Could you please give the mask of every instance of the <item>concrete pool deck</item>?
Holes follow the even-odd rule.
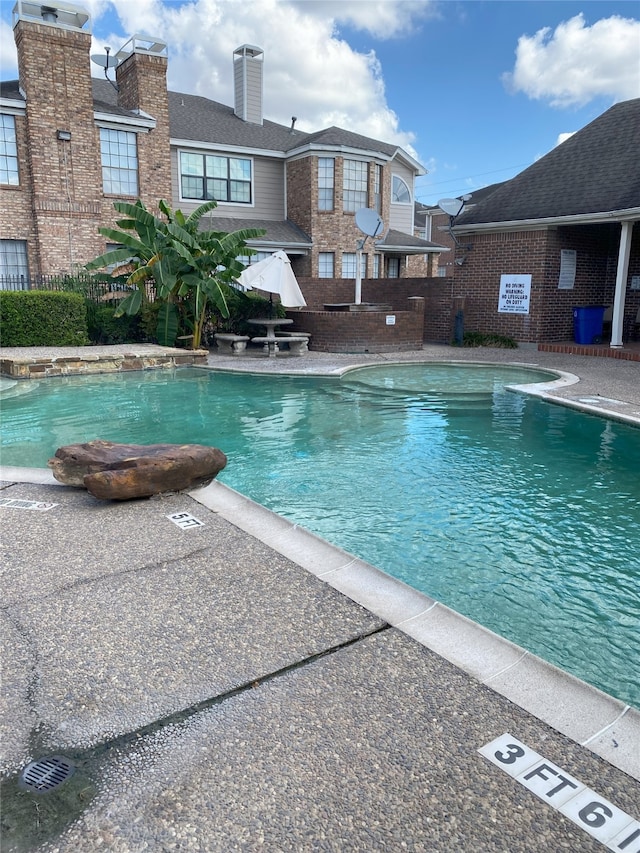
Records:
[[[3,695],[0,719],[4,775],[15,773],[34,757],[60,754],[74,758],[87,782],[75,822],[60,836],[45,804],[64,794],[22,795],[21,810],[5,797],[3,849],[150,851],[160,850],[505,851],[640,849],[634,834],[640,814],[640,713],[541,661],[216,482],[198,491],[121,504],[104,503],[55,483],[46,469],[0,469],[3,498],[56,504],[41,511],[4,507]],[[528,363],[580,377],[578,384],[561,383],[551,392],[559,400],[640,423],[640,363],[520,350],[466,350],[430,346],[420,353],[348,356],[310,353],[303,358],[208,357],[210,366],[239,371],[335,374],[354,364],[425,360]],[[509,774],[511,751],[501,746],[502,768],[477,751],[506,733],[543,757],[552,768],[530,776],[548,788],[534,793]],[[570,778],[587,787],[588,801],[566,816],[554,807],[559,778]],[[596,800],[606,801],[618,822],[584,828],[599,821],[584,808]],[[185,512],[203,524],[182,529],[169,516]]]

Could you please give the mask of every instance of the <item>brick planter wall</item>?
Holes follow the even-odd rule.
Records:
[[[308,332],[311,336],[309,349],[322,352],[366,353],[420,350],[423,344],[424,310],[424,300],[420,297],[414,297],[405,303],[404,310],[376,311],[332,311],[303,309],[289,312],[287,316],[295,321],[287,330]],[[388,324],[387,318],[392,316],[396,319],[393,325]]]
[[[451,299],[451,282],[441,278],[428,278],[380,279],[366,279],[362,281],[362,302],[384,303],[391,304],[395,313],[407,311],[407,300],[413,297],[418,297],[424,300],[423,333],[423,342],[436,343],[450,343],[452,339],[454,318],[457,305]],[[307,310],[322,311],[325,304],[350,303],[355,300],[355,280],[304,278],[297,279],[307,302]],[[295,319],[298,312],[293,312],[288,315]],[[298,325],[298,329],[310,330]]]

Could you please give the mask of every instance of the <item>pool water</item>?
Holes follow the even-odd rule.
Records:
[[[504,386],[553,379],[547,372],[501,366],[419,364],[366,367],[349,372],[342,379],[230,374],[193,369],[7,383],[2,396],[2,464],[43,467],[59,446],[99,438],[132,443],[193,442],[221,447],[230,460],[218,479],[278,513],[302,525],[538,655],[626,702],[640,706],[640,592],[640,430],[506,390]]]

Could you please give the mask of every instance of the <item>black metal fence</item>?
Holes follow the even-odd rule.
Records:
[[[86,274],[76,275],[39,275],[35,276],[21,275],[0,275],[0,290],[11,291],[40,290],[74,292],[79,293],[88,299],[100,303],[120,298],[134,288],[121,279],[104,276],[93,276]],[[147,293],[150,299],[154,298],[154,288],[152,283],[147,283]]]

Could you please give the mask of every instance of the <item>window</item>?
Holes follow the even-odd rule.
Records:
[[[29,278],[26,241],[18,240],[0,240],[0,289],[27,289]],[[19,282],[17,278],[24,278],[24,282]]]
[[[344,163],[343,186],[343,210],[346,212],[355,212],[362,208],[367,207],[367,163],[362,161],[346,160],[345,158]]]
[[[357,253],[343,253],[342,258],[342,279],[356,279],[357,263]],[[366,278],[367,256],[363,253],[361,256],[361,261],[360,268],[361,278]]]
[[[334,278],[334,252],[320,252],[318,262],[318,272],[319,278]]]
[[[15,123],[14,115],[0,114],[0,184],[12,185],[17,186],[19,182],[17,146]]]
[[[342,253],[342,279],[356,279],[356,253]]]
[[[437,276],[440,277],[446,277],[447,271],[445,266],[438,266],[437,271]]]
[[[237,260],[246,266],[250,266],[263,260],[271,256],[272,253],[266,252],[256,252],[251,255],[242,255],[237,257]]]
[[[380,215],[382,211],[381,198],[381,184],[382,166],[378,164],[374,164],[374,208]]]
[[[182,152],[180,152],[181,190],[182,197],[186,199],[207,200],[214,199],[219,202],[251,204],[252,200],[251,185],[251,176],[252,168],[250,159]]]
[[[138,168],[136,134],[128,131],[122,131],[106,128],[100,128],[101,158],[103,181],[103,192],[106,194],[124,196],[138,196]]]
[[[398,176],[394,175],[392,181],[392,202],[396,203],[409,204],[411,203],[411,195],[408,187],[404,180]]]
[[[400,278],[400,259],[396,257],[392,257],[388,259],[388,278]]]
[[[322,211],[330,211],[334,209],[334,166],[335,162],[333,158],[318,158],[318,209]]]
[[[374,254],[373,259],[373,266],[372,277],[376,279],[380,277],[380,254]]]

